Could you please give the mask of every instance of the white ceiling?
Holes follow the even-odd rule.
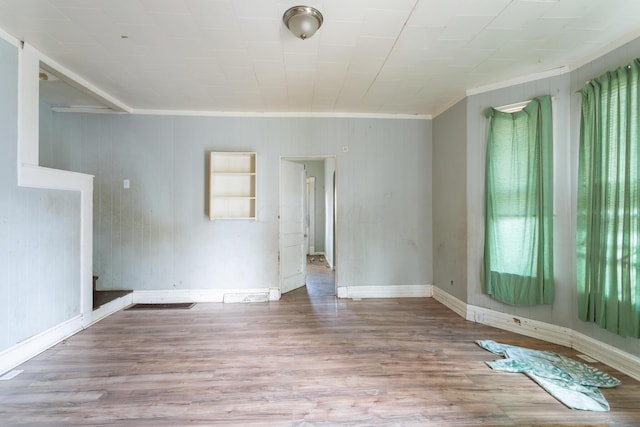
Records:
[[[32,46],[135,110],[165,110],[291,113],[435,114],[463,96],[467,90],[523,76],[581,64],[640,35],[640,0],[311,0],[305,4],[319,9],[324,14],[324,24],[315,36],[305,41],[294,38],[282,24],[281,15],[298,1],[270,0],[0,0],[0,28]]]

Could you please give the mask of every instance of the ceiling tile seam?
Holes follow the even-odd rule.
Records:
[[[491,26],[494,21],[515,1],[523,1],[521,0],[512,0],[504,6],[500,12],[495,15],[479,32],[464,45],[465,48],[470,46],[477,38],[484,30],[488,29],[492,29]],[[487,57],[486,59],[477,64],[475,68],[482,66],[486,62],[490,60]],[[542,1],[548,1],[544,0]],[[527,1],[529,0],[524,0]],[[554,1],[556,0],[551,0]]]
[[[377,83],[372,84],[370,87],[371,88],[369,92],[367,93],[372,93],[377,92],[378,86],[378,84],[383,77],[385,73],[383,72],[385,71],[383,68],[382,73],[378,78]],[[578,60],[580,61],[584,61],[584,58],[577,58],[573,57],[575,58],[568,58],[568,65],[571,69],[575,68],[574,62],[571,61],[574,61]],[[601,49],[606,49],[608,48],[609,44],[604,43],[600,43],[597,45],[601,45]],[[551,22],[554,18],[553,17],[549,18],[540,18],[543,19],[547,22]],[[477,40],[479,36],[473,36],[472,40]],[[257,67],[255,69],[256,72],[259,72],[261,68]],[[344,90],[349,89],[349,86],[347,85]],[[409,11],[408,9],[405,9],[405,13]],[[503,15],[504,15],[504,12],[498,12]],[[318,82],[317,86],[322,86]],[[554,51],[553,49],[549,49],[549,51]],[[386,67],[390,66],[388,64],[384,66]],[[486,28],[482,31],[486,32]],[[400,22],[395,23],[400,25]],[[373,77],[373,73],[372,72],[371,77]],[[384,58],[380,58],[382,62],[382,60]],[[541,51],[545,51],[544,49]],[[127,56],[129,55],[125,55],[123,56]],[[367,82],[365,85],[368,84]],[[364,97],[363,100],[364,102]],[[338,105],[340,104],[339,102]]]
[[[258,89],[259,96],[263,111],[257,113],[262,113],[266,112],[267,108],[267,101],[265,98],[264,91],[260,89],[261,88],[257,70],[256,69],[256,62],[261,62],[255,60],[251,54],[247,45],[247,43],[243,43],[243,50],[250,59],[252,76],[254,80],[258,86],[259,90]],[[286,72],[285,53],[283,48],[280,52],[280,60],[283,65],[285,74],[285,81],[286,79]],[[238,20],[242,19],[238,14],[238,13],[234,5],[233,10],[234,14]],[[287,105],[288,103],[288,85],[286,85],[287,91]],[[254,19],[253,17],[248,19]],[[279,62],[274,60],[273,62]]]
[[[348,75],[348,69],[350,65],[350,61],[347,67],[347,69],[342,76],[340,88],[335,96],[332,106],[333,111],[335,111],[344,89],[344,85]],[[320,45],[317,46],[320,47]]]
[[[402,28],[398,33],[392,45],[373,79],[371,83],[363,94],[361,99],[367,96],[367,95],[373,86],[377,81],[382,71],[385,67],[399,40],[404,31],[407,27],[408,23],[413,15],[417,7],[420,0],[415,0],[415,2],[403,24]]]
[[[640,29],[626,34],[620,37],[612,42],[608,43],[604,48],[599,51],[597,51],[588,56],[584,56],[578,60],[574,60],[567,65],[570,70],[574,70],[579,68],[598,58],[603,56],[624,45],[634,40],[640,36]]]
[[[476,40],[480,33],[489,28],[496,19],[513,3],[518,0],[512,0],[509,2],[496,14],[493,17],[479,32],[467,42],[464,46],[464,47],[468,47],[474,40]]]

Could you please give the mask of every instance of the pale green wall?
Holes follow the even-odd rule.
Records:
[[[433,120],[433,158],[438,160],[433,163],[433,229],[434,285],[463,301],[467,301],[467,179],[466,171],[467,165],[467,99],[461,101]]]
[[[186,289],[243,289],[278,287],[278,180],[280,157],[337,156],[336,169],[338,193],[337,250],[338,286],[380,285],[385,286],[431,284],[433,279],[431,245],[431,121],[425,120],[322,118],[231,118],[101,115],[54,113],[52,117],[53,139],[41,143],[41,161],[42,165],[94,174],[94,267],[103,288],[125,288],[149,290]],[[206,215],[206,153],[212,150],[256,151],[258,158],[258,221],[209,221]],[[123,189],[123,179],[130,179],[131,189]]]
[[[73,192],[21,188],[17,186],[18,75],[18,48],[0,39],[0,300],[0,352],[80,314],[80,280],[79,269],[80,195]],[[49,128],[44,117],[44,129]]]

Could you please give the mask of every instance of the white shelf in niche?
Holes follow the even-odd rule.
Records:
[[[256,193],[257,165],[255,152],[210,152],[210,173],[209,216],[210,220],[221,219],[256,219]]]

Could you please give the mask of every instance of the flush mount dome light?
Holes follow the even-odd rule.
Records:
[[[307,6],[294,6],[286,11],[283,16],[283,21],[286,27],[297,37],[303,40],[311,37],[319,29],[323,22],[323,16],[317,9]]]

